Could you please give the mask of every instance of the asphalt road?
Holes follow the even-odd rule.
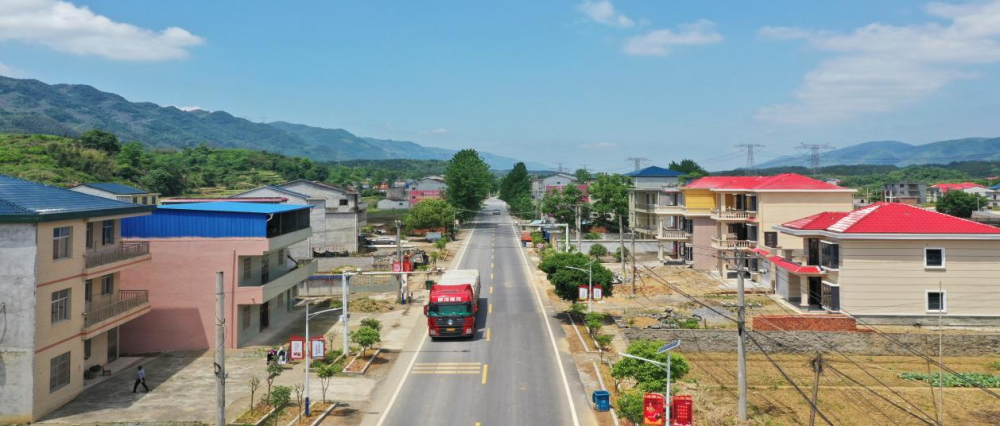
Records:
[[[501,202],[488,202],[487,210],[502,209],[503,215],[480,213],[473,221],[474,230],[460,261],[459,269],[478,269],[481,275],[482,291],[478,334],[472,339],[431,341],[426,335],[426,324],[414,331],[425,333],[415,357],[401,357],[399,361],[408,365],[400,386],[390,385],[396,391],[379,417],[379,425],[458,425],[481,426],[506,425],[596,425],[571,357],[564,349],[565,336],[548,301],[527,283],[528,269],[519,245],[519,237]],[[370,413],[384,407],[370,407]]]

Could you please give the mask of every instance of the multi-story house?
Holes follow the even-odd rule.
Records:
[[[152,205],[157,205],[157,199],[160,194],[146,191],[117,183],[86,183],[70,188],[70,190],[96,196],[135,204]]]
[[[425,199],[442,199],[447,188],[447,184],[443,176],[428,176],[413,183],[410,187],[408,193],[408,199],[411,206],[416,204]]]
[[[990,208],[995,208],[1000,207],[1000,184],[999,184],[988,187],[989,190],[986,194],[987,200],[988,198]]]
[[[657,239],[658,259],[662,261],[679,260],[683,242],[688,239],[689,233],[685,229],[681,194],[678,180],[682,173],[654,166],[650,166],[624,175],[631,179],[632,187],[629,191],[629,223],[640,239]]]
[[[913,182],[901,182],[899,183],[883,184],[883,201],[888,202],[897,202],[912,205],[917,205],[927,203],[927,187],[925,183]]]
[[[932,185],[927,191],[927,202],[937,202],[947,192],[955,190],[979,195],[983,196],[987,196],[989,189],[981,185],[970,182],[965,182],[961,183],[945,183]]]
[[[681,187],[687,230],[691,235],[684,248],[685,259],[696,269],[714,270],[724,277],[735,276],[734,250],[743,250],[757,247],[779,249],[801,247],[801,240],[795,236],[772,231],[771,227],[808,215],[824,211],[850,211],[853,207],[853,189],[841,187],[797,174],[782,174],[773,176],[750,176],[746,177],[718,176],[704,177]]]
[[[801,254],[791,257],[767,256],[776,294],[802,311],[845,312],[873,323],[909,324],[919,323],[936,325],[940,319],[945,325],[1000,325],[1000,312],[996,307],[996,295],[1000,293],[1000,229],[990,226],[903,204],[882,202],[850,212],[823,212],[773,227],[780,233],[802,239]]]
[[[308,239],[311,233],[308,205],[218,202],[181,204],[162,206],[151,215],[126,219],[123,223],[123,237],[128,241],[148,245],[154,260],[124,273],[126,288],[147,291],[156,303],[150,313],[122,328],[123,349],[133,353],[143,353],[206,349],[214,345],[216,322],[216,272],[223,271],[225,295],[226,346],[233,349],[244,345],[273,325],[281,323],[293,308],[296,286],[318,270],[315,261],[299,261],[290,255],[289,246]]]
[[[122,202],[0,175],[0,424],[33,422],[77,396],[91,380],[90,368],[114,370],[123,340],[118,329],[150,312],[150,303],[146,291],[127,291],[128,271],[150,263],[151,257],[147,244],[122,241],[122,219],[149,214],[155,207]]]
[[[551,190],[562,190],[564,187],[577,184],[576,176],[566,173],[559,172],[548,176],[535,178],[532,183],[532,198],[536,201],[541,200],[545,193]]]

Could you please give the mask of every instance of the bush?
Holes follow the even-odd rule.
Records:
[[[595,335],[593,338],[594,341],[598,346],[601,350],[605,350],[609,347],[613,337],[612,335],[603,334],[599,335]]]
[[[441,238],[434,242],[434,246],[439,250],[441,250],[445,249],[447,243],[449,242],[449,238],[445,235],[444,234]]]
[[[615,250],[614,254],[614,258],[616,262],[621,262],[622,260],[622,247],[620,247]],[[625,247],[624,251],[626,258],[630,257],[631,256],[630,251],[626,248]]]
[[[587,309],[586,304],[576,302],[571,304],[569,311],[572,314],[578,317],[582,317]]]
[[[609,253],[606,247],[600,244],[594,244],[589,249],[588,253],[591,257],[598,258],[605,256]]]
[[[643,392],[636,390],[631,390],[621,394],[617,400],[617,414],[629,420],[634,424],[641,424],[643,420],[644,402],[644,397]]]
[[[583,235],[583,239],[588,240],[599,240],[601,239],[601,235],[595,232],[588,232]]]
[[[545,242],[543,236],[541,232],[532,232],[531,235],[532,244],[535,245]]]
[[[622,358],[612,366],[612,376],[617,379],[629,378],[636,381],[636,389],[647,391],[658,391],[664,389],[666,382],[666,372],[657,366],[644,361],[628,358]],[[657,353],[657,349],[661,346],[660,342],[645,340],[638,340],[631,343],[626,352],[629,354],[667,364],[669,355],[671,369],[672,380],[677,381],[684,377],[688,372],[690,367],[683,356],[672,352],[664,353]]]
[[[370,348],[381,341],[379,331],[369,327],[362,327],[350,333],[350,338],[351,342],[355,343],[362,347],[363,350]]]
[[[382,327],[382,323],[378,319],[372,318],[367,318],[360,321],[361,327],[368,327],[376,330],[377,331],[381,331]]]
[[[288,386],[276,385],[272,389],[267,402],[274,408],[281,408],[287,405],[290,401],[292,389]]]

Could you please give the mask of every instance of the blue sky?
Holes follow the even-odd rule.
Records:
[[[131,100],[223,111],[257,120],[278,120],[345,129],[362,136],[410,140],[429,146],[477,149],[537,162],[608,171],[628,171],[627,157],[647,157],[654,165],[689,157],[712,169],[744,165],[735,143],[759,143],[758,163],[791,153],[799,143],[826,143],[839,147],[876,139],[919,143],[973,136],[1000,136],[1000,2],[938,4],[895,0],[818,2],[686,2],[657,0],[456,2],[452,1],[360,2],[169,2],[18,0],[0,6],[0,74],[34,78],[50,83],[82,83],[122,95]]]

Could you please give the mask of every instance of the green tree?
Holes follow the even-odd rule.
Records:
[[[622,256],[623,248],[621,247],[617,247],[613,255],[616,262],[621,262],[622,260]],[[628,248],[624,248],[625,257],[627,258],[630,256],[630,252]]]
[[[947,192],[940,198],[936,204],[936,211],[961,218],[971,218],[972,212],[989,205],[988,200],[984,197],[979,195],[958,190],[952,190]]]
[[[450,226],[455,216],[455,209],[447,202],[443,200],[431,199],[426,199],[419,202],[407,211],[403,219],[404,224],[408,230],[419,229],[427,229],[446,228]]]
[[[588,273],[589,265],[592,259],[580,253],[556,253],[546,257],[538,264],[539,269],[546,273],[548,279],[555,287],[556,294],[561,298],[568,301],[576,301],[578,296],[578,286],[582,284],[588,284]],[[593,266],[593,285],[602,285],[604,296],[611,296],[613,290],[612,285],[613,275],[611,271],[596,262]],[[567,268],[567,266],[583,269],[583,271]]]
[[[588,254],[596,259],[598,259],[608,254],[608,251],[606,247],[600,244],[594,244],[589,248]]]
[[[575,224],[577,206],[581,207],[581,216],[585,218],[589,217],[590,209],[590,204],[585,201],[585,195],[581,190],[574,186],[570,185],[565,187],[561,190],[554,189],[549,191],[543,196],[542,203],[542,211],[553,216],[558,223]]]
[[[367,318],[360,321],[361,327],[368,327],[373,329],[377,331],[381,331],[382,327],[382,322],[375,318]]]
[[[535,217],[536,213],[536,208],[535,201],[532,199],[530,194],[523,194],[518,196],[511,201],[507,201],[510,207],[511,213],[516,216],[523,219]]]
[[[457,152],[450,161],[445,173],[445,179],[447,186],[445,193],[445,198],[457,211],[458,217],[464,220],[473,217],[482,206],[483,201],[487,198],[494,183],[494,175],[490,172],[489,167],[477,152],[471,148]]]
[[[336,365],[328,364],[322,366],[317,370],[317,374],[320,379],[321,383],[322,397],[323,402],[327,402],[326,398],[327,390],[332,379],[336,374],[339,370]]]
[[[282,367],[275,361],[271,361],[273,362],[268,363],[266,369],[266,374],[265,378],[267,385],[267,392],[264,400],[270,400],[272,389],[272,384],[276,377],[280,375],[283,371]]]
[[[518,162],[501,180],[499,198],[504,201],[510,203],[519,196],[525,194],[530,195],[531,187],[531,178],[523,162]]]
[[[629,420],[636,425],[641,424],[643,420],[644,404],[644,392],[634,389],[622,393],[617,400],[617,414]]]
[[[183,178],[179,173],[163,168],[155,168],[150,170],[143,176],[139,180],[142,186],[153,192],[160,193],[165,196],[172,196],[181,194],[186,188]]]
[[[105,131],[94,129],[93,130],[89,130],[80,135],[79,140],[83,147],[103,151],[113,155],[119,153],[121,146],[116,136],[112,133]]]
[[[689,159],[684,159],[679,163],[673,161],[669,164],[668,169],[683,173],[685,175],[682,177],[688,181],[709,175],[708,171],[706,170],[694,161]]]
[[[612,376],[618,380],[629,378],[636,381],[636,388],[645,391],[662,391],[666,385],[667,374],[664,370],[657,366],[647,362],[623,357],[612,366]],[[648,340],[637,340],[630,343],[626,353],[666,364],[670,361],[671,379],[675,381],[684,377],[688,372],[690,367],[685,359],[680,355],[672,352],[662,353],[657,353],[657,349],[661,346],[660,342]]]
[[[578,181],[582,184],[587,182],[592,178],[592,174],[585,169],[577,169],[574,173],[574,175]]]
[[[628,177],[618,174],[600,174],[594,183],[589,186],[588,190],[590,198],[594,201],[593,209],[598,223],[617,230],[619,216],[623,217],[623,223],[628,227],[629,205],[629,190],[632,186],[632,182]]]
[[[382,341],[381,339],[379,331],[368,327],[362,327],[350,333],[350,338],[353,343],[357,344],[363,348],[363,354],[367,349]]]

